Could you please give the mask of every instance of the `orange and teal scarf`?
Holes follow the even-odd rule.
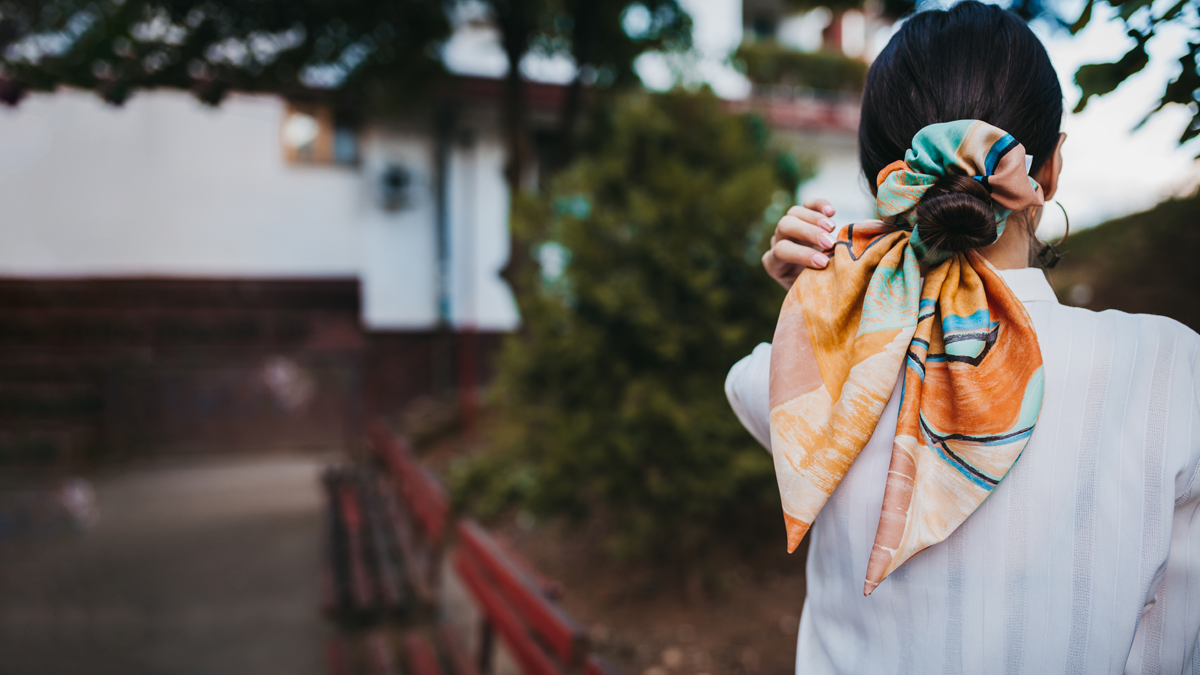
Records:
[[[827,268],[803,272],[786,297],[774,337],[770,377],[770,424],[772,449],[791,553],[875,430],[902,368],[904,372],[900,409],[880,520],[867,569],[864,594],[869,595],[888,575],[915,554],[945,539],[980,505],[1018,460],[1039,415],[1043,393],[1042,359],[1034,328],[1026,311],[999,275],[976,251],[948,254],[928,250],[921,241],[914,207],[936,179],[950,173],[981,179],[997,206],[997,238],[1011,212],[1043,204],[1042,190],[1029,175],[1025,150],[1012,136],[979,120],[965,120],[925,127],[916,135],[906,157],[879,173],[877,207],[883,220],[850,225],[840,233]],[[929,268],[922,285],[919,265]]]

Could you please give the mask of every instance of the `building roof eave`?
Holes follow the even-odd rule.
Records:
[[[757,93],[746,99],[726,102],[726,109],[735,113],[753,112],[761,115],[768,126],[776,131],[816,131],[855,135],[858,129],[861,103],[856,99],[844,98],[829,99],[814,95],[784,96],[762,95]]]

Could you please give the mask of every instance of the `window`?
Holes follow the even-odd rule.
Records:
[[[356,166],[359,159],[358,138],[359,134],[358,125],[352,122],[349,116],[336,114],[327,106],[288,103],[281,130],[281,139],[285,160],[288,164],[305,165],[329,165]]]

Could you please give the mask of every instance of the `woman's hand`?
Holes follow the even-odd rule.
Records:
[[[824,268],[830,260],[826,254],[833,246],[834,222],[830,219],[836,212],[826,199],[810,199],[802,205],[794,206],[780,220],[771,241],[771,248],[763,255],[762,262],[766,272],[786,289],[790,289],[798,276],[806,268]]]

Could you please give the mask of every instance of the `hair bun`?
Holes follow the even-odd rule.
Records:
[[[955,175],[947,175],[938,179],[926,192],[917,205],[915,213],[920,237],[929,249],[951,253],[981,248],[995,243],[997,236],[996,216],[991,195],[981,182],[970,177]]]

